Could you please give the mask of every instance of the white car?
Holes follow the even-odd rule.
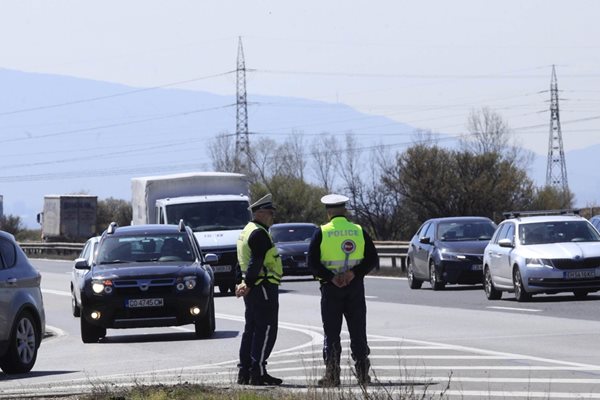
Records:
[[[514,292],[517,302],[528,301],[533,294],[546,293],[572,292],[577,298],[584,298],[588,293],[600,290],[600,235],[588,220],[576,214],[555,213],[554,215],[542,215],[522,212],[513,214],[499,225],[491,240],[484,250],[484,286],[486,297],[490,300],[500,299],[503,291]]]
[[[70,292],[71,290],[71,303],[72,315],[75,317],[80,317],[81,305],[81,290],[83,286],[85,274],[89,271],[96,255],[99,241],[102,236],[96,236],[87,240],[80,254],[77,259],[75,259],[71,275]],[[75,264],[82,264],[83,261],[88,265],[88,269],[75,268]]]

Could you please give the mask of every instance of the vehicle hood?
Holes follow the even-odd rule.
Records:
[[[140,263],[97,265],[92,268],[91,279],[122,279],[137,278],[149,276],[156,277],[166,277],[186,275],[196,275],[199,264],[195,263],[191,264],[190,263],[180,264],[176,263],[168,264],[159,264],[148,262],[150,263]]]
[[[456,253],[471,254],[478,255],[482,255],[486,246],[489,242],[489,240],[479,240],[475,241],[437,241],[436,246],[439,250],[444,249],[449,252]]]
[[[274,243],[280,255],[293,254],[300,254],[304,255],[308,250],[309,246],[309,242],[281,242],[277,243]]]
[[[596,242],[566,242],[562,243],[555,243],[532,245],[524,246],[519,250],[519,254],[525,257],[532,258],[559,259],[587,258],[592,257],[600,257],[600,243]]]
[[[194,232],[194,234],[202,250],[209,249],[216,249],[236,247],[236,242],[240,235],[241,230],[226,230],[224,231],[216,231]]]

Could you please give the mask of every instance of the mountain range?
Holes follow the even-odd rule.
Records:
[[[28,227],[36,227],[35,217],[42,207],[44,195],[83,192],[103,197],[130,199],[130,181],[131,177],[185,171],[213,170],[208,145],[218,134],[234,134],[236,129],[236,96],[177,88],[172,83],[152,88],[136,88],[118,84],[71,77],[0,69],[0,193],[3,197],[5,214],[19,215]],[[303,134],[309,143],[317,135],[327,132],[335,135],[354,134],[359,145],[364,147],[382,144],[398,152],[409,146],[415,137],[416,128],[382,116],[365,114],[346,105],[296,98],[255,95],[248,89],[248,122],[251,143],[256,137],[268,136],[280,142],[294,134]],[[600,145],[566,153],[569,184],[579,206],[598,203],[600,196],[600,182],[594,177]],[[535,155],[529,174],[539,186],[545,182],[546,155]],[[235,82],[232,77],[231,88],[234,93]]]

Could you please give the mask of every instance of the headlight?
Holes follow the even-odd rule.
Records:
[[[527,266],[532,267],[539,267],[554,268],[552,261],[550,259],[536,258],[526,258],[526,262]]]
[[[187,277],[179,278],[176,286],[179,291],[181,291],[185,289],[189,289],[190,290],[195,288],[197,283],[196,276],[185,276]]]
[[[442,260],[453,261],[464,261],[466,260],[466,256],[464,255],[450,252],[444,249],[443,248],[440,252],[440,257]]]
[[[92,284],[92,289],[94,293],[99,294],[103,293],[110,294],[112,291],[112,281],[110,280],[105,280],[103,281],[93,281]]]

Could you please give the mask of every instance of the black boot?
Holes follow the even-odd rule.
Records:
[[[281,385],[283,381],[282,379],[274,377],[265,372],[265,374],[261,376],[262,375],[252,375],[250,378],[250,385],[257,386],[264,386]]]
[[[368,358],[362,360],[356,361],[355,366],[356,371],[355,371],[357,379],[360,385],[366,385],[370,383],[371,379],[369,375],[370,361]]]
[[[325,374],[322,378],[317,381],[318,386],[323,387],[336,387],[340,386],[340,368],[339,364],[335,364],[327,364]]]
[[[246,369],[240,368],[238,374],[237,383],[241,385],[248,385],[250,381],[250,372]]]

